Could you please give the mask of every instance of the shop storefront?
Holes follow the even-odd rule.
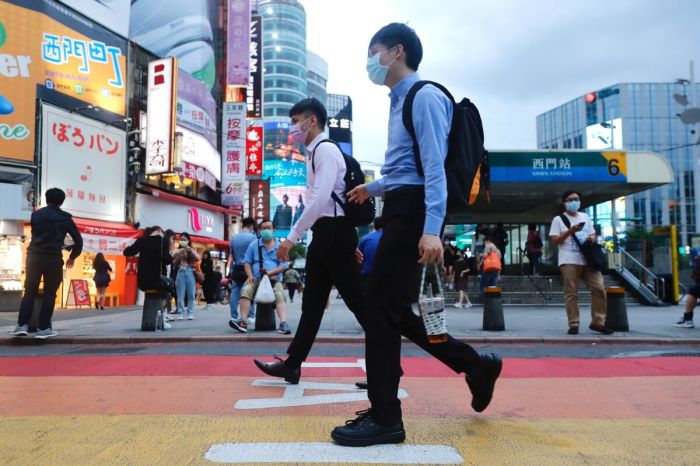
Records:
[[[0,311],[18,311],[23,288],[23,269],[24,257],[23,253],[24,235],[24,223],[29,220],[31,213],[29,202],[23,202],[23,188],[21,184],[0,183],[0,227]],[[31,173],[28,177],[31,181]]]

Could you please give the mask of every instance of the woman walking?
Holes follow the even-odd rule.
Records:
[[[204,281],[202,284],[202,289],[204,297],[206,301],[206,310],[212,309],[213,305],[217,300],[217,293],[220,285],[221,275],[219,274],[217,280],[217,275],[214,269],[214,264],[209,251],[204,251],[202,254],[202,258],[200,266],[202,272],[204,276]]]
[[[196,287],[196,283],[194,273],[195,268],[200,258],[199,254],[193,249],[189,234],[184,232],[180,235],[179,242],[179,248],[176,252],[173,258],[173,267],[177,270],[176,281],[178,320],[183,320],[186,312],[188,320],[194,320],[194,307]],[[185,302],[188,304],[185,309]]]
[[[111,280],[110,272],[112,272],[112,268],[105,259],[103,253],[99,252],[93,261],[93,268],[95,272],[93,279],[97,290],[97,295],[95,301],[95,305],[97,309],[104,310],[104,306],[106,290]]]
[[[472,303],[470,301],[468,296],[469,278],[469,274],[470,270],[467,258],[463,254],[459,249],[457,252],[457,258],[454,267],[454,276],[455,288],[459,293],[458,301],[454,305],[456,308],[468,308],[472,307]]]
[[[284,278],[284,283],[286,286],[289,294],[290,300],[293,303],[294,296],[296,291],[300,285],[301,277],[299,273],[293,268],[293,264],[291,262],[288,269],[285,273]]]

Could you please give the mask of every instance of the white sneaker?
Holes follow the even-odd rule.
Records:
[[[166,322],[163,323],[163,328],[167,330],[167,329],[171,329],[172,327],[172,325],[170,323]]]
[[[453,306],[456,308],[463,308],[464,306],[462,304],[458,303],[454,303]]]
[[[207,304],[205,308],[206,310],[210,310],[213,309],[213,305],[211,304]]]
[[[187,320],[194,320],[194,316],[193,313],[189,313],[187,317]]]
[[[463,304],[463,308],[470,308],[474,305],[470,302],[464,305]]]
[[[185,319],[185,315],[184,312],[182,313],[177,315],[177,320],[183,320]]]
[[[255,325],[255,318],[253,317],[249,317],[247,320],[247,324],[251,325]]]

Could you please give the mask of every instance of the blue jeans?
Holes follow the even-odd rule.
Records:
[[[244,284],[240,284],[232,280],[232,285],[229,303],[230,307],[230,316],[231,320],[237,321],[239,318],[238,307],[240,299],[241,291]],[[249,314],[249,318],[255,318],[255,303],[253,303],[250,310]]]
[[[187,298],[187,311],[190,315],[194,313],[194,305],[196,284],[192,268],[186,267],[188,268],[182,268],[178,270],[176,281],[177,301],[177,306],[178,312],[183,313],[185,312],[185,298]]]
[[[480,287],[482,294],[486,287],[496,286],[500,275],[500,273],[496,271],[497,272],[482,272],[480,279]]]

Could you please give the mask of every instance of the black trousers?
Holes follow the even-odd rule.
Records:
[[[366,323],[366,360],[369,389],[368,394],[376,421],[381,424],[393,424],[402,418],[398,392],[400,377],[401,335],[406,337],[438,359],[457,373],[468,373],[480,364],[480,357],[473,348],[449,336],[445,343],[429,344],[422,319],[412,312],[412,305],[418,298],[421,265],[417,262],[419,258],[418,245],[422,235],[425,215],[423,186],[397,189],[386,194],[383,214],[384,226],[383,234],[378,246],[373,269],[370,275],[368,287]]]
[[[295,293],[298,287],[298,284],[296,283],[287,283],[287,287],[289,296],[290,297],[290,301],[293,301]]]
[[[18,325],[28,325],[30,321],[35,299],[39,288],[40,282],[43,276],[43,298],[38,323],[38,330],[44,330],[51,327],[51,320],[54,309],[57,291],[62,281],[63,275],[62,269],[63,263],[62,257],[56,255],[34,254],[27,254],[26,274],[23,297],[18,318]]]
[[[289,366],[298,367],[307,358],[318,332],[333,284],[339,290],[346,305],[355,315],[361,326],[365,328],[365,315],[364,296],[359,265],[354,254],[358,243],[356,230],[342,217],[333,218],[325,217],[318,220],[312,228],[313,239],[307,251],[306,264],[306,281],[302,301],[302,312],[295,336],[287,351],[289,357],[286,362]]]

